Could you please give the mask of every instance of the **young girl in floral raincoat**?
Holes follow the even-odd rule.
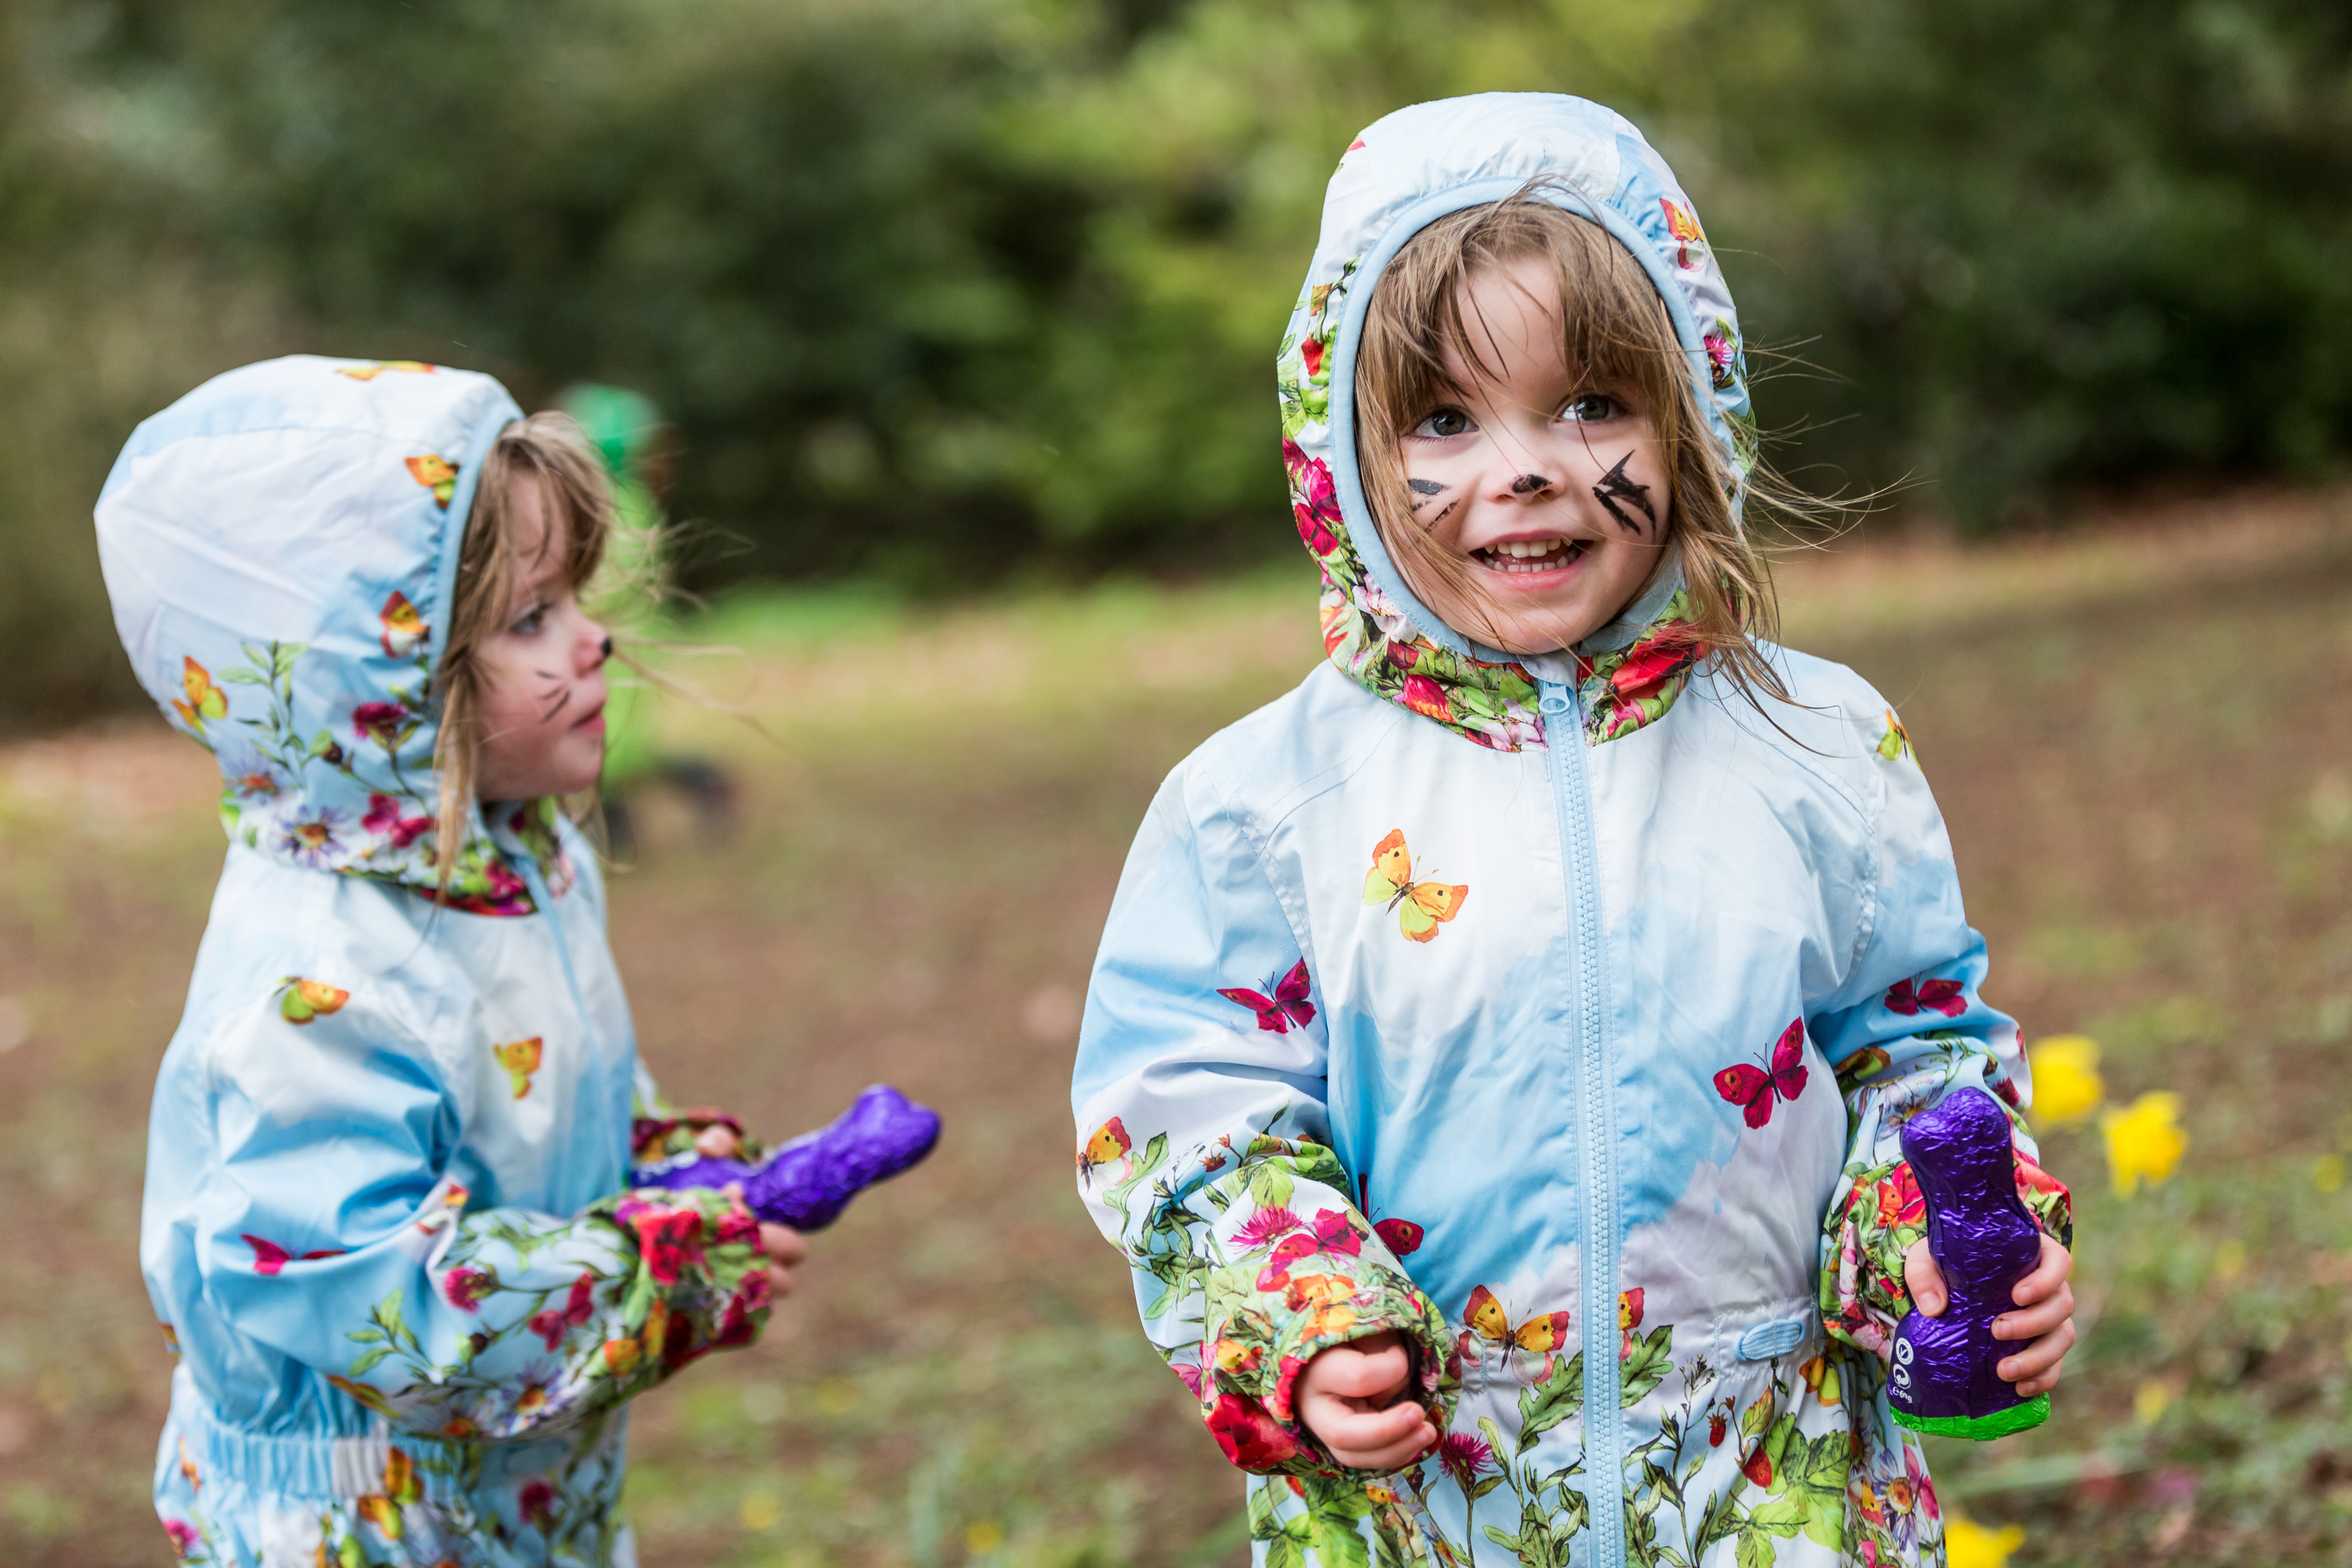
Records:
[[[173,723],[218,758],[229,848],[181,1025],[163,1059],[152,1108],[141,1262],[177,1363],[154,1487],[159,1513],[184,1562],[244,1568],[629,1563],[634,1552],[613,1511],[621,1487],[626,1400],[711,1349],[751,1342],[802,1244],[719,1192],[626,1193],[632,1150],[732,1152],[737,1134],[724,1119],[631,1121],[653,1103],[607,939],[597,862],[556,803],[593,784],[603,758],[605,637],[577,601],[602,552],[609,514],[593,454],[561,415],[529,419],[488,377],[442,368],[297,357],[222,375],[139,427],[97,507],[100,547],[120,629],[137,674]]]
[[[1405,109],[1363,132],[1331,180],[1320,243],[1277,361],[1286,449],[1299,531],[1322,569],[1325,664],[1289,695],[1208,742],[1160,789],[1120,882],[1090,989],[1074,1086],[1081,1194],[1136,1270],[1145,1328],[1248,1483],[1258,1563],[1940,1563],[1942,1525],[1916,1438],[1890,1418],[1882,1365],[1895,1323],[1945,1301],[1896,1131],[1905,1119],[1963,1085],[2022,1106],[2028,1084],[2015,1026],[1980,998],[1987,956],[1964,917],[1948,841],[1902,724],[1853,672],[1769,644],[1769,593],[1739,514],[1758,488],[1737,314],[1690,201],[1633,126],[1602,108],[1564,97],[1498,94]],[[2052,1235],[1995,1333],[2017,1342],[2001,1373],[2027,1395],[2050,1386],[2072,1334],[2064,1190],[2040,1172],[2019,1123],[2019,1185]]]

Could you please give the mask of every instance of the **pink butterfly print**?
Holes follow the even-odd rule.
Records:
[[[1804,1027],[1801,1017],[1788,1026],[1774,1047],[1770,1069],[1741,1063],[1723,1069],[1714,1076],[1715,1086],[1724,1100],[1742,1106],[1747,1127],[1759,1130],[1769,1122],[1776,1098],[1792,1101],[1801,1094],[1808,1080],[1808,1070],[1802,1064]]]
[[[1899,982],[1886,992],[1885,1005],[1889,1009],[1906,1016],[1915,1016],[1923,1010],[1932,1010],[1948,1017],[1957,1018],[1967,1010],[1968,1004],[1961,994],[1961,982],[1948,979],[1926,980],[1916,983],[1907,979]]]
[[[1341,1210],[1328,1209],[1318,1212],[1311,1227],[1320,1250],[1328,1253],[1351,1257],[1360,1255],[1360,1237]]]
[[[1400,1260],[1418,1250],[1424,1241],[1425,1230],[1422,1226],[1398,1217],[1374,1221],[1372,1227],[1375,1234]],[[1360,1177],[1358,1185],[1359,1208],[1369,1216],[1371,1211],[1369,1200],[1369,1177]]]
[[[1304,957],[1281,980],[1267,982],[1272,996],[1246,988],[1221,988],[1217,994],[1255,1012],[1260,1030],[1284,1035],[1294,1024],[1303,1027],[1313,1021],[1317,1011],[1309,1002],[1310,980]]]
[[[277,1276],[290,1260],[315,1260],[343,1255],[347,1249],[327,1249],[306,1252],[298,1259],[286,1249],[265,1238],[240,1232],[241,1237],[252,1247],[256,1254],[256,1272],[264,1276]]]

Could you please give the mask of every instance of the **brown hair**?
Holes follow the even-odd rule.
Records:
[[[514,483],[527,479],[539,485],[548,518],[563,517],[563,574],[566,584],[579,591],[594,576],[604,558],[613,522],[613,503],[602,463],[581,426],[567,414],[543,411],[506,426],[483,462],[459,555],[448,640],[435,674],[434,689],[442,703],[434,762],[439,783],[436,807],[436,869],[445,892],[465,840],[473,806],[480,742],[481,675],[474,653],[510,615],[518,585],[540,561],[525,556],[513,495]]]
[[[1672,507],[1667,546],[1678,559],[1686,585],[1688,615],[1703,650],[1752,703],[1760,692],[1786,700],[1785,686],[1756,645],[1777,631],[1777,609],[1766,559],[1739,524],[1733,499],[1740,483],[1698,404],[1687,353],[1654,284],[1634,256],[1597,224],[1563,209],[1531,185],[1510,198],[1450,214],[1420,231],[1401,249],[1378,279],[1362,331],[1355,377],[1356,454],[1366,500],[1391,556],[1474,598],[1466,564],[1435,547],[1412,513],[1402,450],[1404,435],[1436,405],[1460,394],[1444,368],[1449,351],[1483,374],[1487,365],[1464,314],[1464,290],[1474,275],[1534,256],[1550,261],[1557,276],[1566,363],[1583,387],[1633,395],[1653,423],[1671,478]],[[1744,477],[1748,493],[1804,514],[1818,509],[1757,468]]]

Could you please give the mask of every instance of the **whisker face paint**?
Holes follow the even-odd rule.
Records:
[[[1637,507],[1651,528],[1656,527],[1656,515],[1648,496],[1649,487],[1633,481],[1626,476],[1625,469],[1633,453],[1627,452],[1592,487],[1593,495],[1623,530],[1638,538],[1643,534],[1644,527],[1619,504],[1621,498]]]
[[[1411,507],[1412,512],[1417,516],[1438,497],[1445,494],[1449,487],[1433,480],[1409,477],[1407,484],[1414,498]],[[1427,521],[1433,527],[1454,510],[1458,503],[1458,500],[1450,502],[1433,518]]]

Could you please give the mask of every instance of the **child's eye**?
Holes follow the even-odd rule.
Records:
[[[548,608],[545,605],[534,605],[525,611],[512,625],[509,629],[514,635],[528,636],[535,635],[543,628]]]
[[[1616,400],[1603,394],[1585,393],[1571,398],[1559,415],[1562,420],[1582,423],[1605,422],[1619,416],[1622,411]]]
[[[1429,439],[1444,439],[1471,432],[1476,428],[1474,421],[1462,410],[1448,407],[1437,410],[1425,416],[1412,430],[1412,436]]]

